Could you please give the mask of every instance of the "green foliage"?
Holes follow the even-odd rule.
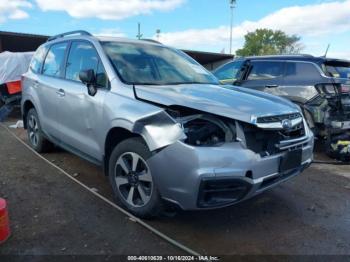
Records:
[[[296,35],[288,35],[282,31],[278,30],[274,31],[270,29],[258,29],[254,32],[250,32],[245,35],[245,42],[243,48],[236,51],[236,55],[239,56],[267,55],[288,54],[295,54],[300,52],[303,48],[300,42],[300,37]]]

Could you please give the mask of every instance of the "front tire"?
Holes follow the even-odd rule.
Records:
[[[110,157],[109,164],[109,178],[115,197],[133,214],[139,217],[146,218],[151,218],[159,215],[162,210],[162,201],[160,196],[150,168],[146,161],[151,157],[151,153],[141,138],[131,138],[122,142],[115,147]]]
[[[29,110],[29,111],[26,118],[27,122],[27,128],[28,140],[30,145],[36,152],[41,153],[47,152],[51,149],[52,149],[53,145],[51,142],[46,139],[41,128],[41,127],[38,115],[35,109],[33,108]]]

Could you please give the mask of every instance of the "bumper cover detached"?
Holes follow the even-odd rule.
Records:
[[[350,130],[350,121],[331,121],[331,127],[335,129],[346,130]]]
[[[299,164],[288,170],[281,169],[281,163],[283,159],[290,151],[285,151],[275,155],[263,157],[244,147],[239,142],[229,143],[223,145],[219,147],[196,147],[190,146],[179,141],[163,149],[156,153],[148,160],[153,176],[163,198],[179,206],[185,210],[190,210],[216,208],[231,205],[254,196],[287,180],[290,178],[299,174],[311,164],[313,156],[313,137],[311,134],[300,149],[301,157]]]
[[[281,173],[277,173],[257,179],[246,178],[234,179],[223,179],[219,178],[209,179],[202,179],[197,204],[199,208],[211,208],[222,207],[234,204],[254,196],[287,180],[290,178],[299,174],[311,164],[311,160],[309,161],[305,161],[300,167]]]

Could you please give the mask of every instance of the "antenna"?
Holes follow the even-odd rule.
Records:
[[[325,59],[327,56],[327,54],[330,47],[330,45],[329,43],[326,49],[326,51],[324,55]]]
[[[135,36],[140,40],[142,38],[143,34],[141,34],[141,25],[142,24],[138,23],[138,34]]]

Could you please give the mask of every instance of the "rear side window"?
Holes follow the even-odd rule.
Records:
[[[50,50],[49,50],[45,59],[44,67],[43,68],[43,74],[49,76],[59,77],[62,75],[64,56],[65,58],[65,52],[67,47],[67,43],[59,43],[51,46]]]
[[[47,48],[43,46],[42,46],[38,48],[38,49],[35,53],[31,61],[30,66],[29,66],[32,72],[36,73],[40,73],[40,72],[42,65],[43,61],[44,61],[47,50]]]
[[[322,68],[326,75],[332,77],[339,78],[343,78],[350,79],[350,64],[349,62],[333,61],[328,61],[322,65]]]
[[[241,67],[243,63],[243,61],[236,61],[227,64],[215,71],[214,74],[219,80],[237,80],[237,77]]]
[[[317,69],[315,65],[311,63],[299,62],[287,62],[286,65],[286,77],[289,78],[308,79],[312,79],[320,77],[320,73]]]
[[[79,73],[84,70],[92,69],[96,74],[96,79],[97,85],[105,87],[107,83],[107,79],[106,74],[97,52],[93,45],[87,42],[73,42],[71,46],[68,58],[66,69],[66,79],[77,81],[80,81],[79,77]]]
[[[247,80],[265,80],[278,78],[283,76],[285,63],[284,62],[274,61],[252,61],[251,63],[251,67]]]

